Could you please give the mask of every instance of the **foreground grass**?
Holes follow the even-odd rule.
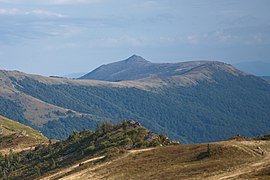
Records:
[[[203,159],[198,160],[197,158],[200,154],[207,151],[207,146],[201,145],[179,145],[181,146],[159,148],[150,152],[146,152],[141,154],[135,155],[130,156],[120,161],[115,162],[111,164],[104,170],[99,169],[100,173],[108,172],[108,175],[104,178],[113,178],[110,174],[115,174],[115,177],[122,179],[129,179],[133,178],[144,179],[174,179],[193,177],[207,177],[209,176],[225,170],[229,167],[234,166],[238,164],[244,163],[242,159],[246,159],[249,155],[245,153],[240,152],[237,148],[228,148],[224,146],[218,145],[212,145],[211,147],[212,153],[211,157],[206,157]],[[225,162],[227,163],[220,163]]]
[[[139,153],[129,153],[129,154],[107,162],[102,165],[79,171],[64,178],[65,179],[75,179],[79,177],[86,179],[133,179],[138,179],[142,180],[147,179],[213,179],[222,179],[222,177],[231,176],[233,180],[242,177],[246,179],[262,177],[260,178],[268,178],[269,174],[267,171],[270,163],[268,161],[264,163],[265,168],[259,168],[254,166],[254,172],[245,173],[244,168],[247,166],[253,166],[253,163],[260,162],[267,157],[263,156],[256,149],[259,144],[263,149],[269,149],[269,142],[263,144],[262,147],[260,141],[251,141],[247,143],[244,141],[225,141],[223,142],[210,144],[210,156],[200,156],[208,151],[208,144],[188,145],[178,145],[174,146],[160,147],[147,151],[143,151]],[[237,171],[243,169],[243,172]],[[234,174],[235,171],[240,174]]]

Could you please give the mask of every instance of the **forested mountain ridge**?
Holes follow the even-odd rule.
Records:
[[[261,76],[261,78],[266,79],[264,80],[270,81],[270,76]]]
[[[228,138],[236,134],[247,136],[254,136],[268,133],[270,126],[270,83],[255,76],[243,73],[232,66],[221,62],[201,61],[194,61],[176,65],[170,64],[175,70],[169,68],[167,74],[163,71],[169,65],[165,63],[160,72],[156,69],[156,75],[148,75],[137,80],[114,82],[91,80],[78,80],[63,78],[51,78],[25,74],[20,72],[0,71],[0,99],[0,114],[36,128],[49,138],[64,139],[72,132],[86,128],[94,129],[97,123],[108,121],[116,122],[126,119],[134,119],[153,131],[159,133],[164,133],[173,139],[177,139],[185,143],[190,142],[198,142],[215,141]],[[139,59],[131,63],[152,64],[147,61]]]

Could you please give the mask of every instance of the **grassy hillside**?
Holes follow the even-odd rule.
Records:
[[[9,119],[2,116],[0,116],[0,122],[1,132],[1,136],[5,136],[13,134],[18,134],[22,132],[23,131],[25,131],[26,135],[35,139],[44,140],[46,140],[45,136],[44,136],[39,132],[29,127],[12,120]]]
[[[207,145],[182,145],[159,148],[137,154],[131,155],[122,159],[117,160],[109,164],[94,170],[93,171],[96,177],[108,179],[203,179],[217,179],[229,177],[237,179],[240,177],[247,179],[254,178],[270,178],[269,173],[267,176],[267,168],[263,168],[263,166],[255,166],[256,163],[261,163],[269,167],[270,163],[266,156],[265,157],[261,156],[259,152],[254,152],[256,144],[246,145],[245,142],[226,142],[222,143],[210,144],[211,155],[209,157],[199,158],[201,154],[207,151]],[[87,173],[78,173],[77,174],[68,176],[66,177],[78,177],[78,175],[83,178],[87,177]],[[88,177],[89,175],[92,171],[88,171]],[[269,142],[267,147],[269,150]]]
[[[33,151],[26,151],[16,154],[11,154],[2,161],[0,155],[0,169],[8,169],[5,174],[0,172],[0,178],[30,179],[33,179],[44,174],[52,173],[69,167],[75,163],[81,162],[86,158],[92,158],[96,156],[101,156],[100,161],[106,161],[120,154],[124,154],[126,150],[135,149],[146,147],[153,147],[170,144],[171,142],[166,136],[154,134],[137,123],[133,121],[124,121],[116,125],[107,122],[97,127],[97,130],[94,132],[87,130],[81,132],[73,133],[67,140],[54,143],[38,145]]]
[[[15,121],[9,119],[2,116],[0,116],[0,154],[2,153],[7,154],[5,153],[10,153],[10,150],[15,151],[20,151],[26,149],[27,149],[40,143],[47,143],[48,139],[39,132],[27,126],[21,124]]]
[[[124,180],[127,179],[159,179],[207,179],[211,180],[222,179],[269,179],[270,155],[266,153],[262,154],[262,152],[269,152],[270,148],[270,142],[266,141],[247,139],[237,137],[237,138],[226,141],[212,143],[208,144],[176,145],[151,148],[131,150],[126,151],[124,154],[115,154],[109,159],[100,161],[101,156],[84,160],[79,163],[75,163],[71,166],[61,169],[59,169],[44,175],[41,179],[45,178],[56,179],[60,178],[65,179],[114,179]]]
[[[229,140],[231,141],[226,141],[208,144],[179,145],[173,146],[159,147],[152,149],[148,149],[133,151],[129,151],[128,154],[123,155],[110,161],[94,165],[90,162],[79,168],[71,169],[65,169],[65,171],[58,171],[58,177],[60,174],[63,179],[102,179],[117,179],[121,180],[132,179],[152,180],[173,179],[206,179],[210,180],[223,179],[269,179],[270,155],[266,154],[262,155],[262,151],[269,152],[270,148],[270,142],[268,141],[240,140]],[[50,175],[50,177],[57,177],[55,173],[54,175]]]
[[[174,143],[164,135],[157,135],[146,129],[137,122],[129,120],[115,125],[108,122],[98,126],[96,131],[85,130],[81,132],[75,132],[69,136],[67,140],[59,141],[55,143],[41,144],[30,150],[23,151],[19,153],[12,153],[4,157],[0,155],[0,178],[9,179],[106,179],[201,179],[241,179],[239,178],[247,179],[258,178],[265,179],[270,178],[269,170],[270,164],[270,147],[269,134],[252,139],[243,138],[238,136],[226,141],[218,142],[207,144],[189,144],[183,145]]]

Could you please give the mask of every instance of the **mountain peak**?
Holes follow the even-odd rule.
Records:
[[[150,62],[146,60],[142,57],[134,54],[135,55],[133,55],[124,61],[129,62],[134,62],[132,63],[136,62],[143,63],[141,62],[146,63]]]
[[[128,58],[124,60],[101,66],[89,73],[81,77],[80,79],[90,79],[108,81],[116,81],[129,80],[140,79],[144,77],[145,76],[141,76],[142,75],[137,72],[141,69],[143,69],[148,66],[151,66],[152,63],[146,60],[142,57],[137,55],[133,55]],[[139,76],[139,77],[135,75],[138,74]]]
[[[234,74],[241,74],[241,72],[237,70],[233,67],[222,62],[214,61],[195,61],[176,63],[152,63],[146,60],[142,57],[137,55],[132,55],[132,56],[124,60],[104,65],[87,74],[79,79],[89,79],[115,82],[120,81],[136,80],[149,78],[162,77],[170,77],[183,75],[192,71],[195,73],[200,72],[200,69],[204,68],[208,71],[212,71],[215,69],[222,70]],[[195,71],[196,68],[199,71]]]

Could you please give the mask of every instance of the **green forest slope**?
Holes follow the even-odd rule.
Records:
[[[110,82],[86,80],[73,80],[61,78],[50,78],[25,74],[17,72],[5,72],[4,78],[10,83],[6,89],[11,88],[10,95],[2,94],[0,104],[0,114],[10,117],[36,128],[49,138],[64,139],[72,132],[88,128],[93,130],[98,122],[107,121],[118,122],[124,119],[134,119],[153,131],[166,134],[171,138],[179,140],[184,143],[215,141],[228,138],[236,134],[240,134],[244,136],[254,136],[268,133],[270,125],[270,84],[260,78],[243,73],[229,65],[218,62],[205,62],[199,65],[195,62],[190,70],[186,71],[179,75],[161,76],[132,81]],[[39,120],[31,119],[31,115],[35,116]],[[40,116],[39,112],[47,112]],[[36,106],[40,102],[43,106]],[[35,111],[35,107],[41,108]],[[30,102],[29,97],[34,100]],[[20,95],[20,99],[16,98]]]

